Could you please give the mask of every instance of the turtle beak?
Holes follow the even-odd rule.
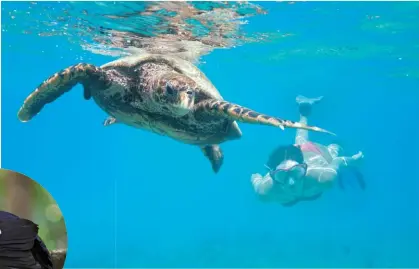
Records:
[[[188,90],[183,90],[178,92],[176,100],[178,100],[177,101],[173,103],[173,108],[174,107],[178,116],[183,116],[189,113],[193,108],[195,101],[195,96],[194,91],[187,89]]]
[[[179,107],[183,107],[188,109],[189,110],[193,108],[195,101],[195,92],[190,89],[189,89],[179,92]]]

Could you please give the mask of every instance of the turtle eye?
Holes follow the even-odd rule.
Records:
[[[173,95],[175,92],[175,91],[168,83],[166,86],[166,91],[169,95]]]

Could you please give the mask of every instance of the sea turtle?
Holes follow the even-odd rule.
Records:
[[[331,133],[320,128],[265,115],[244,107],[225,101],[210,80],[191,62],[177,57],[160,54],[141,54],[143,55],[127,56],[98,67],[91,64],[81,63],[74,65],[54,74],[46,80],[31,94],[27,97],[18,113],[18,118],[23,122],[29,121],[40,112],[44,105],[52,102],[79,83],[83,85],[85,100],[93,98],[99,107],[103,109],[109,116],[104,122],[105,126],[117,123],[122,123],[170,137],[184,143],[199,146],[204,154],[209,160],[216,174],[222,165],[224,156],[219,144],[228,140],[240,139],[242,133],[236,121],[247,123],[254,123],[279,127],[298,128],[321,132]],[[249,90],[248,94],[255,94]]]

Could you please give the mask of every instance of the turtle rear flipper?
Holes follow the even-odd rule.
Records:
[[[79,83],[83,84],[84,88],[84,98],[88,100],[91,96],[91,94],[88,86],[88,82],[95,81],[99,81],[102,79],[106,84],[106,74],[102,69],[93,65],[81,63],[69,67],[61,71],[56,73],[39,85],[37,89],[28,96],[24,102],[18,113],[19,121],[26,122],[30,120],[40,112],[45,105],[54,101],[66,92],[70,90]]]
[[[205,146],[202,146],[201,149],[204,154],[209,160],[211,162],[212,168],[215,173],[218,173],[223,163],[224,155],[219,145],[209,145]]]
[[[282,129],[287,128],[305,129],[307,130],[326,133],[333,135],[336,135],[331,132],[321,128],[314,126],[310,126],[299,122],[295,122],[274,117],[262,114],[253,110],[232,103],[225,101],[217,100],[211,99],[213,100],[207,100],[200,103],[196,106],[195,110],[201,110],[201,109],[210,114],[215,115],[233,120],[236,120],[240,122],[247,123],[266,125],[278,127]]]

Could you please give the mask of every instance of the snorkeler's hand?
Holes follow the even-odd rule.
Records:
[[[363,163],[364,155],[362,151],[359,151],[359,152],[351,157],[352,161],[351,162],[351,166],[353,166],[357,168],[361,168],[363,165]]]
[[[364,155],[362,151],[359,151],[359,152],[351,157],[355,160],[363,159],[364,157]]]
[[[261,174],[257,173],[256,174],[252,174],[251,179],[252,184],[254,185],[261,181],[263,179]]]
[[[265,195],[271,190],[273,183],[271,178],[268,173],[267,176],[263,177],[259,174],[253,174],[251,177],[251,181],[255,192],[260,195]]]

